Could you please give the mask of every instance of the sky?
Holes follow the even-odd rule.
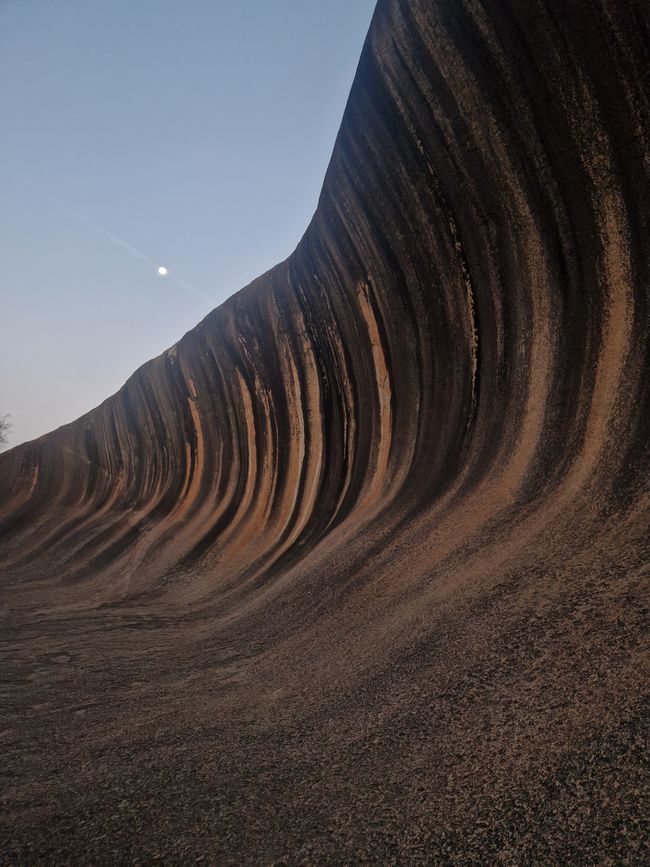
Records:
[[[0,415],[11,414],[9,447],[34,438],[82,415],[116,391],[137,367],[175,342],[222,301],[293,252],[313,214],[376,0],[0,0]],[[156,271],[160,265],[169,270],[163,278]]]

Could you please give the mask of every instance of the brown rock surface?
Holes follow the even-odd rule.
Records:
[[[209,863],[648,863],[648,528],[649,80],[650,12],[642,0],[379,0],[315,216],[294,255],[227,301],[165,353],[138,370],[118,393],[81,419],[0,456],[0,538],[2,610],[1,860],[20,863],[189,862],[203,855]]]

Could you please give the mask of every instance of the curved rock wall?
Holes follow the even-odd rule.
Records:
[[[647,863],[647,817],[649,424],[649,6],[639,0],[379,0],[315,215],[294,255],[219,307],[168,351],[139,369],[116,395],[74,423],[0,456],[0,554],[2,566],[3,756],[9,785],[3,802],[2,849],[18,863],[186,862],[200,856],[223,863]]]
[[[546,523],[581,501],[584,521],[613,509],[624,513],[639,501],[647,432],[648,258],[647,47],[643,4],[516,2],[489,8],[481,2],[436,3],[380,2],[363,54],[315,217],[294,255],[223,304],[172,348],[140,369],[115,396],[76,422],[1,456],[2,536],[6,561],[14,569],[43,559],[69,575],[122,575],[106,592],[122,593],[125,573],[140,589],[179,567],[238,580],[257,579],[304,558],[337,528],[352,521],[357,532],[378,515],[400,527],[419,516],[455,512],[459,535],[527,520]]]

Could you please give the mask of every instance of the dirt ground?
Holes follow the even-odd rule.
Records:
[[[5,863],[361,863],[645,864],[649,856],[647,639],[648,611],[642,572],[634,582],[611,561],[600,575],[576,565],[552,584],[534,571],[502,575],[498,583],[408,621],[399,636],[384,631],[385,641],[354,629],[353,602],[319,611],[286,598],[272,607],[217,628],[218,612],[174,616],[162,605],[112,606],[80,611],[59,603],[63,591],[34,583],[13,592],[2,626],[2,778],[1,849]]]

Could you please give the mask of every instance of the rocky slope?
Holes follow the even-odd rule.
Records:
[[[0,549],[3,577],[7,774],[2,823],[6,856],[18,860],[187,860],[202,852],[219,861],[558,862],[642,863],[648,856],[647,720],[648,462],[650,12],[641,0],[506,0],[379,0],[315,215],[294,255],[224,303],[167,352],[139,369],[117,394],[72,424],[0,456]]]

